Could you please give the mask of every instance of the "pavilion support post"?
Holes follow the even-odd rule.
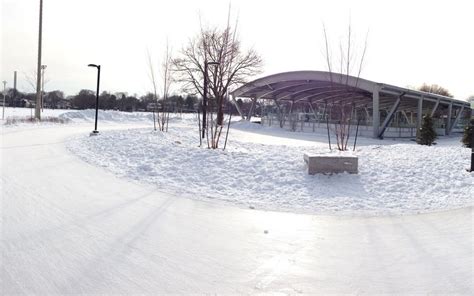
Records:
[[[423,111],[423,101],[424,97],[423,96],[418,100],[417,115],[417,123],[416,128],[417,126],[417,133],[421,127],[422,123]]]
[[[459,111],[456,116],[454,121],[450,127],[449,134],[451,133],[454,128],[457,124],[464,111],[464,106],[462,106],[459,110]]]
[[[293,113],[294,101],[290,101],[290,109],[288,115],[288,119],[290,124],[290,128],[292,131],[296,131],[296,129],[297,119],[293,117]]]
[[[380,110],[379,105],[380,101],[379,94],[379,86],[376,86],[376,87],[373,92],[373,99],[372,106],[373,112],[372,116],[373,134],[373,138],[378,138],[379,134],[380,120]]]
[[[284,122],[283,115],[280,104],[279,103],[277,99],[275,98],[274,97],[274,102],[277,107],[278,113],[278,117],[280,128],[283,128]]]
[[[370,118],[370,113],[367,107],[364,107],[364,110],[366,114],[365,123],[366,127],[367,125],[367,123]]]
[[[251,121],[250,120],[253,114],[255,107],[257,99],[256,98],[252,98],[252,102],[250,108],[247,118],[247,121]]]
[[[452,121],[452,105],[453,107],[452,101],[448,106],[448,110],[446,126],[446,135],[449,135],[451,131]]]
[[[240,108],[240,107],[235,99],[234,95],[233,97],[232,95],[232,100],[234,104],[235,105],[238,112],[242,119],[243,121],[245,118]]]
[[[434,107],[431,112],[431,117],[433,117],[435,113],[436,112],[440,102],[440,99],[438,98],[437,102],[436,102]]]
[[[394,115],[396,113],[401,102],[401,99],[404,94],[401,94],[397,99],[396,101],[389,112],[382,125],[381,131],[380,132],[378,136],[378,138],[383,139],[383,136],[386,129],[393,119]]]
[[[315,117],[315,121],[317,118],[317,114],[313,106],[311,101],[307,102],[309,103],[310,109]]]
[[[320,126],[321,119],[323,119],[324,120],[327,115],[326,116],[327,110],[327,103],[326,101],[324,108],[322,117],[319,117],[318,120],[318,129]]]
[[[410,120],[407,115],[405,111],[403,111],[401,112],[405,119],[407,123],[411,123]]]

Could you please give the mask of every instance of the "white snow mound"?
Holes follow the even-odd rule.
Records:
[[[276,145],[274,139],[270,145],[250,141],[249,131],[265,131],[265,127],[243,123],[234,124],[241,130],[232,130],[226,151],[198,147],[199,142],[197,126],[191,119],[171,125],[168,133],[154,132],[148,129],[103,132],[100,137],[83,136],[68,143],[68,148],[86,161],[104,167],[120,176],[157,185],[161,190],[176,193],[187,198],[222,201],[246,207],[251,206],[262,209],[324,214],[373,214],[377,215],[417,213],[459,208],[472,205],[474,193],[474,175],[464,171],[471,151],[460,146],[459,139],[445,139],[437,146],[421,146],[411,142],[400,143],[384,141],[384,145],[374,145],[374,141],[364,138],[365,146],[359,146],[355,153],[359,158],[359,175],[308,175],[303,159],[304,152],[329,153],[325,142],[308,142],[304,145]],[[293,139],[274,138],[284,144]]]

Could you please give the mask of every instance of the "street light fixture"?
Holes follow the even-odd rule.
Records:
[[[220,64],[219,62],[212,62],[214,61],[209,62],[205,61],[204,66],[204,77],[203,94],[203,98],[202,111],[203,115],[202,132],[202,138],[205,138],[206,124],[207,102],[207,98],[208,80],[208,65],[214,65],[216,66]]]
[[[97,84],[96,99],[96,103],[95,122],[95,126],[94,130],[90,133],[91,136],[100,134],[99,133],[99,131],[97,129],[98,114],[99,100],[99,92],[100,78],[100,74],[101,66],[99,65],[93,64],[89,64],[88,67],[94,67],[98,69]]]

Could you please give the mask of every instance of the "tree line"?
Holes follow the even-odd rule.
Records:
[[[191,95],[172,95],[163,100],[161,97],[156,100],[154,94],[150,93],[140,96],[134,95],[130,95],[126,92],[120,92],[112,93],[104,90],[99,96],[99,109],[104,110],[115,110],[132,112],[137,111],[146,111],[161,110],[165,109],[169,112],[195,112],[200,105],[200,101],[197,96]],[[78,94],[66,97],[62,91],[56,90],[44,93],[43,98],[43,107],[54,109],[95,109],[96,97],[95,91],[83,89]],[[35,107],[36,93],[27,93],[12,89],[8,89],[6,93],[5,102],[5,106],[16,107]]]

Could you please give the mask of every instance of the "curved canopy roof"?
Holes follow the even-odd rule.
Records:
[[[388,103],[393,101],[395,97],[412,98],[417,99],[422,97],[425,100],[435,102],[442,104],[451,104],[461,107],[470,108],[467,102],[439,95],[408,89],[386,84],[374,82],[360,78],[341,74],[321,71],[295,71],[275,74],[257,79],[242,86],[235,90],[231,93],[234,98],[240,97],[244,97],[256,99],[271,99],[279,101],[286,101],[297,102],[304,101],[312,103],[325,102],[333,103],[349,101],[356,103],[360,102],[367,105],[372,102],[373,93],[378,91],[380,95],[380,102],[382,106],[386,102]],[[415,106],[415,100],[410,100],[414,104],[409,104]]]

